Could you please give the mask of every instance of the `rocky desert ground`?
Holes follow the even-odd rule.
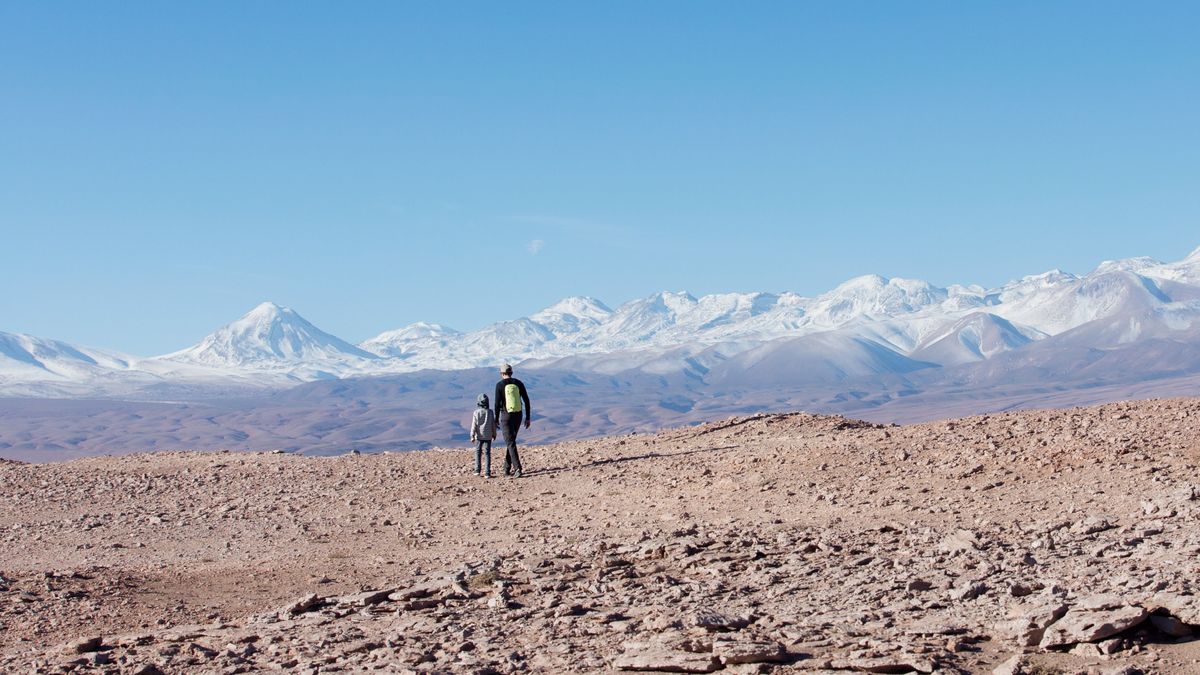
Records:
[[[991,415],[906,426],[886,426],[805,413],[744,416],[689,428],[524,448],[526,478],[474,477],[471,449],[312,457],[278,453],[155,453],[91,458],[51,464],[0,463],[0,671],[49,673],[456,672],[468,673],[646,671],[691,672],[1200,673],[1200,500],[1200,399],[1173,399]]]

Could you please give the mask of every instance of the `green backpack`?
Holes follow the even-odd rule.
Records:
[[[504,390],[506,411],[509,413],[522,412],[522,401],[520,395],[520,388],[515,384],[506,384]]]

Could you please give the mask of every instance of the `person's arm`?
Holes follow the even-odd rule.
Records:
[[[478,418],[478,413],[473,413],[471,422],[470,435],[470,442],[476,442],[477,438],[477,432],[478,426],[477,422]]]
[[[493,400],[494,402],[494,414],[497,421],[498,421],[502,407],[502,402],[504,393],[503,388],[504,384],[502,379],[496,383]]]
[[[519,391],[523,401],[525,412],[524,426],[528,428],[532,415],[530,400],[525,387],[524,383],[519,381]]]

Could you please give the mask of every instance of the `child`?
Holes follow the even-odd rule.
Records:
[[[496,423],[494,414],[490,408],[487,394],[480,394],[477,398],[477,407],[474,412],[471,423],[470,440],[477,444],[475,455],[475,473],[481,477],[491,478],[491,445],[496,436]],[[486,469],[481,469],[481,456],[486,449]]]

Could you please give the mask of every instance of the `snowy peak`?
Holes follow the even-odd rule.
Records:
[[[1005,288],[1027,287],[1043,288],[1079,279],[1076,275],[1068,273],[1057,268],[1040,274],[1025,276],[1018,280],[1005,285]]]
[[[612,315],[612,310],[603,303],[591,297],[579,296],[565,298],[529,317],[539,322],[541,318],[549,318],[561,316],[569,316],[600,322]]]
[[[1148,258],[1135,258],[1128,261],[1118,261],[1118,264],[1123,264],[1124,268],[1150,278],[1161,280],[1193,285],[1200,285],[1200,247],[1183,260],[1171,263],[1161,263]]]
[[[95,361],[72,346],[65,343],[37,338],[33,336],[0,332],[0,359],[30,367],[48,370],[46,361],[66,359],[80,362],[90,365],[95,365]]]
[[[693,324],[698,323],[701,330],[744,323],[769,312],[777,306],[780,299],[777,295],[765,293],[730,293],[703,296],[697,301]]]
[[[1117,271],[1090,274],[1084,277],[1046,287],[1038,291],[1008,295],[1002,304],[994,308],[996,314],[1021,325],[1033,327],[1049,335],[1055,335],[1089,322],[1143,312],[1171,303],[1171,299],[1150,279],[1131,272]]]
[[[260,320],[275,320],[276,318],[286,314],[295,315],[295,312],[289,308],[281,306],[271,301],[264,301],[251,310],[241,318],[242,321],[249,319]]]
[[[150,384],[156,379],[154,375],[139,370],[140,362],[133,357],[106,350],[77,346],[65,342],[22,334],[0,332],[0,396],[25,397],[95,397],[103,395],[109,387],[120,387],[122,382],[137,380],[143,384]]]
[[[696,298],[686,291],[673,292],[663,291],[640,300],[631,301],[619,307],[614,314],[638,318],[651,316],[676,318],[687,313],[695,307],[698,302]]]
[[[1149,269],[1161,266],[1161,262],[1149,257],[1137,257],[1133,258],[1105,261],[1098,265],[1092,274],[1102,274],[1112,272],[1125,272],[1140,273]]]
[[[460,331],[435,323],[417,322],[401,328],[385,332],[361,343],[359,347],[374,354],[387,357],[400,357],[407,356],[419,345],[445,345],[448,340],[461,335]]]
[[[434,347],[446,347],[455,339],[463,334],[458,331],[436,323],[417,322],[401,328],[382,333],[361,343],[359,347],[368,352],[385,357],[406,358],[419,349]]]
[[[682,316],[686,316],[696,306],[697,300],[688,292],[661,292],[643,299],[631,301],[618,307],[605,327],[606,334],[620,342],[630,344],[649,339],[659,332],[677,324]]]
[[[1032,339],[1017,329],[1011,322],[986,312],[974,312],[964,317],[944,330],[930,337],[911,354],[911,358],[937,363],[945,366],[956,365],[987,359],[1000,353],[1018,348],[1030,343]]]
[[[293,310],[270,302],[264,302],[237,320],[224,326],[206,337],[192,347],[160,358],[166,360],[218,367],[268,369],[308,362],[317,363],[350,359],[373,359],[378,357],[317,328]]]
[[[5,363],[5,370],[14,366],[39,370],[62,375],[84,368],[91,369],[124,369],[130,367],[133,358],[124,356],[75,346],[65,342],[21,334],[0,332],[0,363]]]
[[[890,279],[877,275],[865,275],[850,280],[840,285],[830,292],[818,297],[814,312],[824,318],[829,325],[838,325],[861,317],[906,314],[943,302],[949,296],[948,291],[923,281],[897,278]]]
[[[457,330],[437,323],[420,322],[416,322],[397,332],[398,333],[404,333],[406,337],[415,338],[437,338],[461,334]]]
[[[555,338],[580,332],[596,326],[609,318],[613,312],[606,305],[590,297],[568,297],[533,315],[529,319],[552,333]]]
[[[868,274],[851,278],[837,286],[826,295],[846,295],[870,293],[876,293],[890,282],[887,278],[877,274]]]

